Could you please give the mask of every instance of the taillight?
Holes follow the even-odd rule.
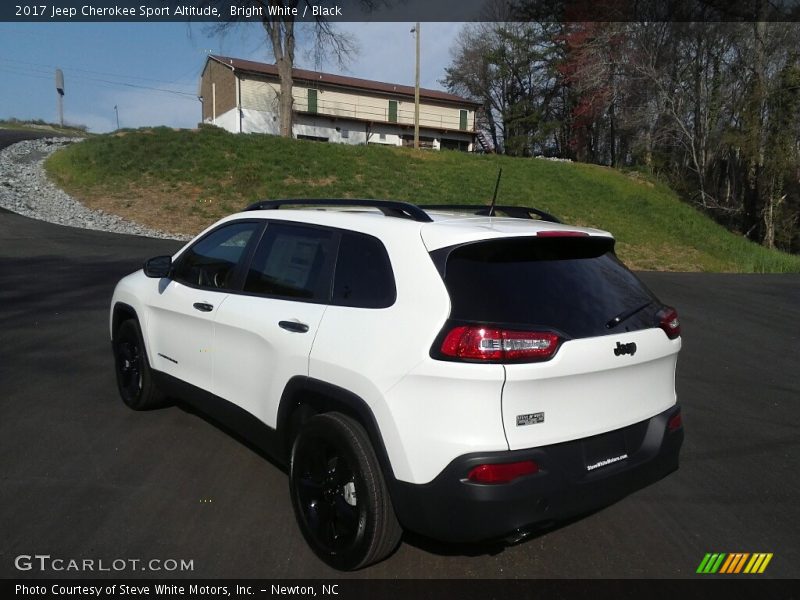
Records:
[[[681,412],[678,412],[672,416],[668,421],[667,428],[669,432],[673,432],[677,430],[682,427],[682,417]]]
[[[556,334],[548,332],[518,331],[478,325],[461,325],[452,328],[445,336],[440,349],[442,355],[452,358],[500,362],[529,362],[549,359],[554,354],[560,341]]]
[[[537,473],[539,470],[538,464],[534,461],[528,460],[518,462],[480,465],[471,469],[467,477],[472,482],[486,484],[493,484],[508,483],[520,477]]]
[[[681,333],[680,323],[677,311],[673,308],[667,307],[658,312],[659,324],[660,328],[662,328],[670,339],[676,339]]]

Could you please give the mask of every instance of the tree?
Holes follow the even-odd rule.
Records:
[[[578,22],[569,24],[564,33],[564,56],[558,66],[563,83],[572,92],[570,106],[570,127],[572,134],[569,144],[578,160],[605,163],[617,165],[618,127],[617,108],[622,87],[619,84],[622,47],[625,35],[625,23]]]
[[[500,91],[503,85],[498,82],[489,59],[491,44],[490,39],[491,25],[486,23],[464,25],[451,51],[453,63],[445,69],[446,76],[440,81],[451,92],[476,99],[481,102],[481,116],[495,149],[501,149],[502,134],[496,118],[505,111],[504,95]]]
[[[529,155],[545,148],[556,124],[551,109],[558,95],[557,77],[552,67],[551,53],[555,51],[554,32],[559,24],[521,23],[497,21],[464,25],[452,50],[453,62],[445,71],[445,77],[440,81],[451,92],[475,98],[481,102],[486,126],[495,148],[511,155]]]
[[[315,16],[313,23],[298,23],[295,15],[302,15],[305,8],[311,8],[310,0],[238,0],[242,7],[259,8],[260,22],[270,43],[270,47],[278,70],[280,89],[278,96],[280,136],[291,137],[293,120],[293,72],[298,34],[302,28],[310,39],[317,64],[321,58],[333,57],[342,67],[357,50],[355,42],[351,37],[340,32],[323,16]],[[217,33],[222,33],[238,22],[230,21],[211,28]],[[379,0],[361,0],[361,5],[368,9],[374,8]],[[219,0],[206,0],[206,4],[216,5]]]
[[[797,173],[800,168],[797,137],[800,112],[798,105],[798,74],[800,70],[797,49],[799,43],[797,28],[783,23],[771,24],[756,22],[751,25],[742,46],[742,69],[746,72],[744,102],[741,121],[741,151],[747,167],[746,172],[744,209],[748,235],[768,247],[776,247],[776,233],[787,196],[785,190],[792,185],[792,178],[797,183]],[[784,214],[783,219],[796,221],[796,215]]]
[[[668,181],[680,195],[726,227],[766,246],[800,253],[800,26],[795,22],[770,19],[777,5],[767,0],[748,1],[750,23],[713,18],[723,6],[697,0],[681,4],[694,21],[657,18],[663,5],[640,4],[642,21],[610,22],[516,23],[508,13],[490,22],[465,27],[452,51],[453,59],[442,82],[453,91],[481,99],[488,115],[487,127],[509,154],[527,155],[546,149],[580,161],[645,168]]]
[[[771,117],[767,133],[767,147],[771,150],[765,162],[766,175],[768,182],[767,200],[763,211],[763,218],[765,231],[763,241],[765,246],[774,248],[778,245],[792,251],[794,238],[800,238],[797,227],[800,216],[800,58],[797,51],[792,51],[788,57],[778,76],[778,82],[767,100],[768,110]]]

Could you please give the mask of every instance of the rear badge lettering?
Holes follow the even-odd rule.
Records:
[[[624,460],[628,458],[628,454],[623,454],[621,455],[602,460],[595,463],[586,467],[586,471],[591,471],[596,469],[602,467]]]
[[[618,341],[614,350],[614,355],[619,356],[629,354],[632,356],[636,353],[637,347],[635,343],[631,342],[632,343],[622,344]]]
[[[516,424],[519,428],[519,426],[523,426],[540,423],[544,423],[544,412],[539,412],[530,414],[517,415],[516,420]]]

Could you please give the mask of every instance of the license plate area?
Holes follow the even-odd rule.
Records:
[[[584,459],[584,466],[586,470],[591,472],[625,460],[628,456],[628,450],[623,429],[587,438],[583,443]]]

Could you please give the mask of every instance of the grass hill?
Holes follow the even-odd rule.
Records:
[[[499,167],[503,167],[499,203],[533,206],[555,214],[565,222],[609,230],[617,237],[617,253],[632,268],[645,270],[756,272],[800,272],[800,257],[766,249],[733,234],[683,202],[666,186],[637,174],[594,165],[444,151],[438,152],[376,146],[346,146],[257,135],[234,135],[215,128],[202,127],[198,130],[146,129],[96,136],[58,152],[47,161],[48,172],[64,189],[93,208],[100,208],[157,228],[178,233],[195,233],[206,225],[259,199],[291,197],[389,198],[420,203],[489,203]]]
[[[0,129],[11,129],[21,131],[32,131],[55,135],[86,137],[93,134],[88,134],[86,126],[80,125],[69,125],[61,126],[57,124],[46,122],[40,119],[34,120],[21,120],[14,118],[8,119],[0,119]]]

